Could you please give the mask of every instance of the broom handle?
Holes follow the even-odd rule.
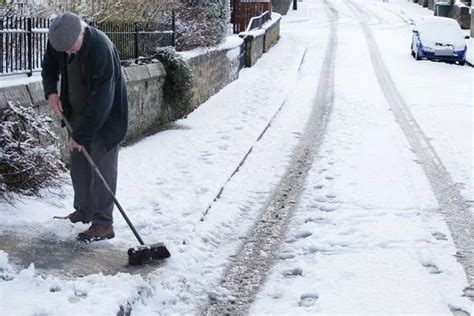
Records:
[[[133,225],[129,219],[125,212],[116,198],[113,192],[105,179],[96,165],[87,151],[83,146],[81,151],[90,165],[94,170],[96,174],[102,181],[104,185],[107,190],[111,195],[115,204],[119,210],[125,220],[133,232],[135,236],[141,245],[145,244]],[[69,122],[63,114],[62,118],[69,132],[72,134],[73,132],[72,128]]]

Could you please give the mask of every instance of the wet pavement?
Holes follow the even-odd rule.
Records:
[[[112,275],[121,272],[146,275],[159,267],[163,263],[161,262],[151,264],[140,267],[128,266],[128,248],[119,248],[111,245],[106,241],[91,243],[87,243],[70,239],[62,239],[52,234],[29,235],[19,234],[13,231],[3,231],[0,235],[0,249],[8,253],[10,262],[20,268],[26,268],[32,263],[34,263],[35,268],[39,273],[46,272],[53,275],[72,278],[101,273],[105,275]],[[132,247],[136,245],[129,245]]]

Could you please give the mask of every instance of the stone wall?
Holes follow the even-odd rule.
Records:
[[[471,27],[470,31],[471,41],[473,40],[474,36],[474,15],[472,11],[471,12]]]
[[[263,54],[264,53],[268,52],[273,45],[276,44],[279,39],[280,35],[280,29],[281,15],[277,13],[272,13],[272,20],[264,24],[261,29],[255,30],[248,32],[242,32],[238,35],[243,38],[245,42],[245,63],[247,67],[252,67]]]
[[[428,0],[419,0],[419,4],[424,7],[428,7]]]
[[[161,63],[155,63],[147,65],[135,66],[123,68],[127,84],[127,91],[129,103],[129,120],[128,131],[125,142],[132,141],[138,139],[149,131],[154,129],[159,125],[167,122],[167,118],[170,110],[163,101],[163,87],[166,75],[166,71]]]
[[[245,63],[246,67],[252,67],[264,53],[265,35],[265,31],[258,31],[254,32],[249,32],[244,35],[245,45],[246,50],[245,59]]]
[[[433,10],[434,12],[435,7],[435,3],[439,2],[441,1],[435,0],[428,0],[428,4],[427,5],[428,9]]]
[[[239,75],[239,68],[240,63],[239,59],[241,48],[243,42],[240,38],[235,38],[215,49],[205,50],[199,54],[184,54],[191,67],[193,73],[194,81],[192,104],[194,109],[206,101],[229,83],[237,79]]]
[[[279,39],[280,35],[280,29],[281,15],[273,14],[273,21],[268,27],[266,30],[265,34],[264,47],[264,51],[265,53],[269,51],[271,47],[277,43]]]
[[[163,101],[163,86],[166,74],[163,65],[160,63],[122,68],[122,73],[127,83],[127,88],[129,104],[129,128],[125,142],[129,142],[138,139],[160,124],[166,123],[171,110],[167,108]],[[59,118],[53,113],[44,97],[42,84],[40,80],[27,84],[2,88],[0,90],[0,109],[6,109],[8,106],[8,102],[17,102],[23,105],[32,105],[38,114],[44,114],[53,118],[52,123],[50,127],[57,137],[56,143],[60,149],[65,160],[67,160],[68,154],[68,150],[66,146],[67,134],[66,129],[61,127]]]
[[[292,6],[293,0],[272,0],[272,8],[273,12],[276,12],[280,14],[285,15],[288,13],[290,6]]]
[[[464,4],[460,4],[456,3],[453,8],[453,18],[456,19],[459,23],[462,29],[470,29],[471,23],[471,17],[470,8]]]

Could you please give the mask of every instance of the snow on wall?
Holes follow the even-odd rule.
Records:
[[[245,62],[247,67],[252,67],[263,54],[269,51],[272,46],[279,40],[280,34],[280,29],[281,15],[277,13],[272,13],[272,19],[264,24],[261,29],[254,30],[247,32],[242,32],[238,35],[243,38],[246,42],[245,46],[246,50]]]

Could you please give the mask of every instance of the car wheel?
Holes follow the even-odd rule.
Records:
[[[464,66],[465,65],[465,61],[460,61],[459,64],[460,66]]]

